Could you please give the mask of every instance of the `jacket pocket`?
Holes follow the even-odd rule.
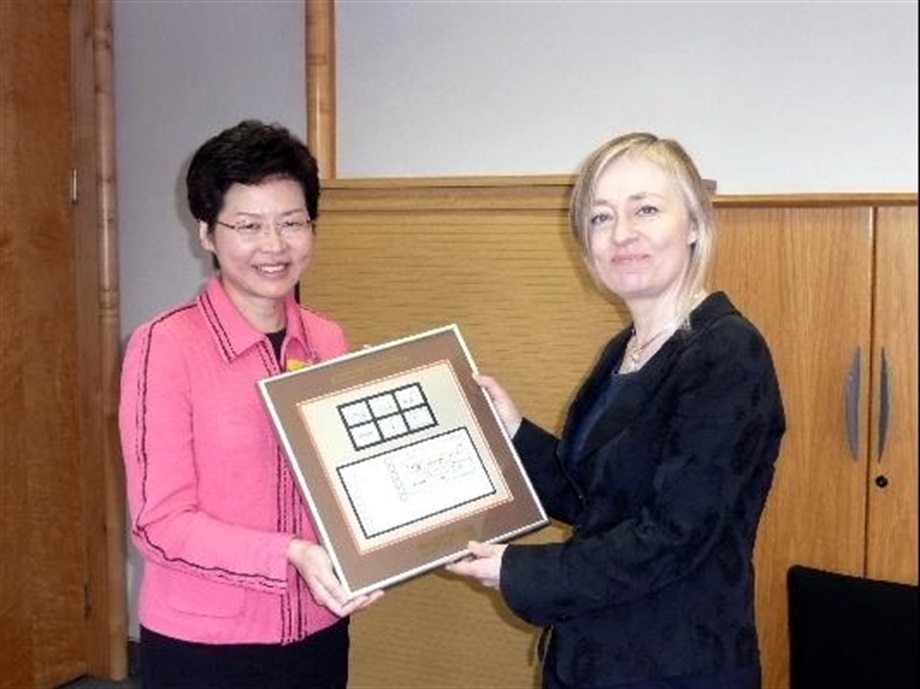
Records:
[[[169,605],[175,610],[182,613],[207,617],[227,618],[237,616],[243,608],[245,590],[238,586],[192,576],[184,576],[170,581],[167,598]]]

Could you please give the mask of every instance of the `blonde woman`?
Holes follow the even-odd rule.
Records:
[[[494,378],[478,378],[491,397],[550,516],[573,527],[565,542],[535,545],[469,544],[471,555],[447,568],[500,591],[510,609],[525,621],[542,627],[543,689],[757,689],[761,682],[755,619],[752,555],[758,523],[769,491],[785,423],[780,392],[767,342],[722,292],[708,293],[703,285],[715,238],[710,200],[693,161],[678,143],[643,132],[614,138],[594,152],[578,177],[570,209],[571,228],[587,267],[599,286],[615,294],[628,308],[633,322],[610,340],[576,396],[559,439],[528,421]]]

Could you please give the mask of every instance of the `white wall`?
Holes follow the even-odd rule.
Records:
[[[557,0],[553,1],[429,2],[339,0],[336,8],[338,52],[338,172],[341,177],[553,173],[572,173],[591,149],[617,133],[639,129],[679,138],[694,156],[704,175],[717,180],[722,193],[917,191],[918,157],[917,2],[628,2]]]
[[[113,10],[121,313],[122,331],[125,335],[154,313],[193,296],[210,270],[210,261],[197,244],[197,231],[186,208],[184,174],[192,153],[207,138],[249,116],[281,123],[302,137],[306,134],[304,3],[291,0],[114,0]]]
[[[568,173],[599,142],[626,129],[647,129],[680,139],[723,193],[917,191],[918,133],[917,3],[577,2],[573,0],[396,2],[388,0],[338,0],[336,7],[338,54],[338,170],[341,177],[491,174]],[[248,116],[277,121],[305,135],[304,7],[300,0],[114,0],[115,84],[122,335],[159,311],[194,296],[211,265],[198,246],[184,200],[184,169],[193,150],[208,137]],[[137,558],[132,554],[128,575],[131,637],[136,637]]]

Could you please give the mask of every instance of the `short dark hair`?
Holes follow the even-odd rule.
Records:
[[[199,221],[206,223],[212,232],[218,215],[222,209],[226,192],[233,184],[256,185],[275,179],[289,179],[298,183],[302,189],[310,219],[315,221],[318,216],[319,183],[317,162],[305,144],[283,126],[249,119],[223,131],[206,141],[193,155],[186,177],[188,202],[191,213]]]

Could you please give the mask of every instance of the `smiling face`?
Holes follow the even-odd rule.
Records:
[[[266,332],[283,327],[283,300],[293,289],[308,264],[313,245],[312,229],[298,233],[285,232],[282,236],[277,230],[284,223],[309,223],[303,191],[298,183],[289,179],[272,179],[257,185],[233,184],[224,195],[222,208],[212,231],[205,222],[198,222],[201,246],[216,256],[220,265],[220,278],[228,296],[254,326]],[[233,228],[244,225],[262,225],[264,230],[254,236],[246,236]]]
[[[690,263],[692,245],[697,235],[685,202],[677,185],[661,167],[643,157],[627,154],[611,162],[598,177],[589,214],[588,264],[596,279],[631,306],[643,301],[676,300]]]

